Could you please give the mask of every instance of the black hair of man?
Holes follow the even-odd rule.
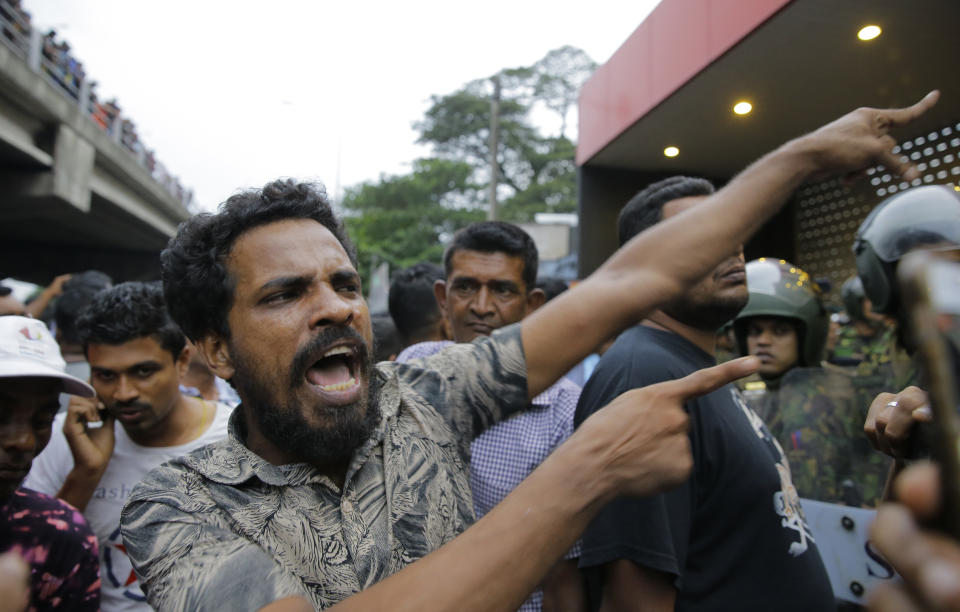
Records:
[[[568,286],[566,281],[560,278],[554,277],[539,277],[536,283],[536,288],[541,289],[545,295],[545,303],[548,302],[568,289]]]
[[[70,291],[64,291],[57,299],[54,306],[54,319],[59,340],[62,344],[81,345],[82,341],[76,327],[77,320],[99,291],[86,288],[76,288]]]
[[[113,284],[112,278],[104,272],[97,270],[88,270],[83,272],[72,274],[70,278],[63,284],[63,292],[74,290],[87,290],[95,293],[103,289],[110,288]]]
[[[0,297],[5,297],[11,294],[13,290],[11,288],[4,285],[0,285]]]
[[[633,237],[663,220],[663,208],[668,202],[683,198],[709,195],[715,192],[715,187],[708,180],[696,177],[674,176],[649,185],[633,196],[621,210],[618,220],[618,230],[620,246],[622,246]]]
[[[59,340],[62,344],[77,345],[82,343],[76,328],[76,322],[83,311],[100,291],[111,288],[113,284],[112,279],[105,273],[95,270],[91,270],[72,275],[64,284],[61,294],[56,300],[53,306],[53,318],[55,322]]]
[[[126,282],[100,292],[96,295],[77,320],[76,327],[85,355],[90,344],[118,345],[142,338],[149,337],[155,339],[162,348],[170,352],[175,360],[182,354],[186,341],[185,336],[169,315],[160,283]]]
[[[471,224],[456,233],[444,254],[444,268],[447,279],[452,273],[452,258],[456,252],[465,250],[487,253],[501,252],[513,257],[521,257],[524,263],[523,272],[523,280],[529,293],[535,288],[538,266],[538,253],[535,243],[528,233],[516,225],[500,221],[485,221]]]
[[[389,289],[388,306],[389,312],[404,343],[409,344],[418,340],[436,326],[442,315],[434,297],[434,282],[444,279],[444,271],[439,265],[429,262],[420,262],[407,268],[398,271],[393,275]]]
[[[400,341],[398,330],[390,314],[384,312],[370,315],[374,339],[374,359],[378,362],[394,359],[403,347]]]
[[[212,334],[229,340],[228,313],[233,304],[234,280],[229,275],[226,261],[236,240],[244,233],[257,227],[288,219],[312,219],[327,228],[341,244],[353,265],[357,265],[356,251],[331,207],[324,188],[319,184],[280,178],[257,189],[252,189],[232,196],[220,205],[216,214],[205,213],[194,216],[181,224],[177,233],[161,254],[161,273],[165,295],[173,318],[190,339],[197,341]]]

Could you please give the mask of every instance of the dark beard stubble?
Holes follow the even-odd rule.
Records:
[[[701,298],[693,297],[688,294],[675,299],[661,307],[661,310],[676,320],[696,329],[708,331],[715,331],[731,320],[745,307],[748,296],[745,291],[743,296],[730,297],[706,296]]]
[[[381,414],[379,403],[380,382],[374,370],[371,352],[358,333],[350,328],[331,328],[325,330],[311,342],[298,351],[291,366],[289,381],[277,380],[276,384],[287,384],[292,392],[298,385],[308,384],[304,377],[307,368],[315,362],[317,353],[334,341],[344,338],[355,338],[361,341],[359,360],[361,372],[366,374],[368,381],[366,397],[351,405],[331,407],[318,407],[325,425],[317,426],[308,423],[297,406],[283,405],[268,383],[262,379],[254,365],[231,347],[231,353],[234,357],[234,374],[230,382],[243,399],[248,414],[252,414],[260,433],[279,449],[289,452],[298,461],[318,466],[348,462],[354,451],[367,440],[380,422]]]

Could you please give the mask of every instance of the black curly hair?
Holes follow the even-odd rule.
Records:
[[[357,265],[356,251],[339,220],[334,213],[322,184],[281,179],[269,183],[258,189],[251,189],[232,196],[221,204],[216,214],[205,213],[197,215],[182,223],[161,256],[161,272],[164,292],[171,315],[190,340],[198,341],[212,333],[226,340],[231,338],[227,315],[233,303],[234,283],[228,272],[226,261],[236,240],[250,229],[286,219],[313,219],[328,229],[340,242],[353,264]]]
[[[524,262],[522,276],[527,292],[534,290],[538,269],[538,250],[531,236],[517,225],[500,221],[484,221],[474,223],[458,231],[445,251],[444,258],[445,275],[448,279],[453,271],[453,255],[459,251],[476,251],[486,253],[502,252],[512,257],[521,257]]]
[[[95,295],[77,319],[75,329],[85,354],[90,344],[120,345],[144,337],[154,338],[163,348],[171,353],[175,361],[183,351],[186,341],[184,334],[172,319],[166,307],[163,291],[159,283],[127,282],[101,291]]]
[[[435,281],[444,279],[444,271],[439,265],[429,262],[420,262],[393,274],[388,295],[388,310],[405,344],[422,334],[442,317],[434,295],[434,285]]]
[[[647,186],[632,197],[622,209],[618,218],[618,234],[621,247],[633,237],[663,220],[663,207],[671,201],[682,198],[709,195],[715,192],[715,187],[707,180],[699,177],[673,176]]]

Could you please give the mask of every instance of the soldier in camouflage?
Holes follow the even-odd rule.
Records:
[[[916,421],[929,420],[929,409],[923,410],[925,395],[918,387],[917,369],[909,354],[910,344],[904,325],[905,314],[901,306],[896,270],[901,258],[913,249],[936,250],[956,249],[960,244],[960,193],[945,185],[928,185],[910,189],[888,198],[874,209],[858,229],[854,245],[858,274],[862,280],[865,294],[873,303],[873,311],[895,317],[898,323],[896,336],[898,349],[885,361],[879,357],[872,360],[872,367],[889,375],[889,383],[871,404],[864,428],[874,447],[901,460],[911,444],[910,434]]]
[[[746,266],[749,301],[732,322],[738,355],[756,355],[762,360],[758,376],[746,384],[745,396],[750,406],[765,420],[773,432],[776,416],[773,406],[782,378],[792,367],[819,366],[826,337],[828,320],[819,296],[819,288],[806,272],[783,260],[762,258],[749,262]]]
[[[916,369],[911,358],[898,340],[896,320],[876,312],[871,301],[865,294],[861,278],[854,276],[843,285],[842,294],[845,308],[850,317],[851,324],[843,328],[828,361],[834,365],[851,368],[864,384],[879,391],[900,389],[916,383]]]
[[[870,300],[865,296],[862,283],[859,277],[853,276],[843,284],[841,292],[844,308],[849,318],[849,323],[842,325],[834,339],[832,349],[828,346],[828,362],[838,366],[855,368],[865,361],[872,361],[874,354],[883,354],[892,350],[893,346],[889,341],[894,337],[889,333],[894,323],[886,318],[873,312]]]
[[[778,413],[774,421],[777,435],[789,459],[794,482],[801,496],[820,501],[856,506],[874,507],[882,497],[890,463],[889,459],[874,451],[862,430],[862,425],[872,398],[882,389],[876,376],[866,377],[831,368],[794,368],[784,376],[777,394]]]
[[[860,378],[853,372],[818,367],[826,339],[828,320],[821,301],[821,289],[804,271],[783,260],[761,258],[746,265],[750,301],[733,322],[739,353],[757,355],[761,360],[760,378],[763,389],[751,384],[744,392],[745,398],[762,417],[783,448],[789,462],[793,481],[801,496],[826,502],[853,505],[873,505],[881,495],[888,468],[886,459],[873,452],[861,428],[870,399],[879,391],[874,380]]]

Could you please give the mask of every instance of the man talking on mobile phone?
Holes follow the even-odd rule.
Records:
[[[91,370],[91,382],[98,395],[93,400],[73,399],[67,412],[57,416],[49,446],[35,461],[25,483],[29,488],[60,498],[81,510],[99,539],[102,574],[102,609],[108,612],[116,610],[150,610],[119,537],[120,511],[135,484],[149,471],[168,460],[225,436],[229,406],[182,395],[178,384],[189,366],[190,357],[183,334],[168,315],[159,286],[145,283],[125,283],[99,293],[76,323]]]

